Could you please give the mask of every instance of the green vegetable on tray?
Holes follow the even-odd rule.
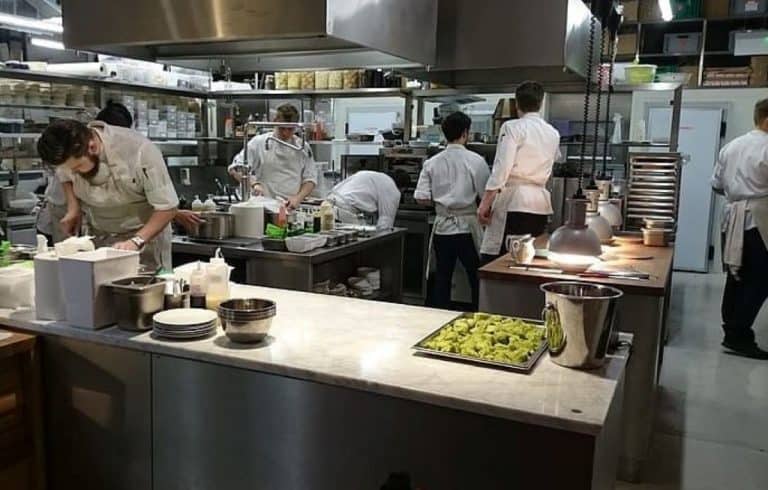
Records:
[[[479,359],[504,363],[521,364],[527,362],[530,357],[541,345],[544,340],[545,334],[544,329],[539,326],[517,319],[481,313],[477,313],[469,317],[461,317],[442,329],[434,336],[423,343],[423,347],[442,352],[458,354]]]

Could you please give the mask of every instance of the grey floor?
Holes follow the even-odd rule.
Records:
[[[673,277],[673,296],[670,317],[670,336],[661,373],[656,426],[650,462],[647,466],[643,485],[618,483],[617,490],[666,490],[671,489],[702,490],[768,490],[768,361],[754,361],[722,353],[719,309],[724,279],[722,274],[694,274],[676,273]],[[756,324],[758,342],[768,349],[768,308],[764,308]]]

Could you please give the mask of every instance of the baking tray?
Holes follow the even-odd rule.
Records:
[[[549,345],[545,336],[540,346],[529,358],[524,364],[517,364],[486,360],[459,354],[443,352],[423,347],[423,344],[428,341],[442,330],[461,318],[469,318],[474,315],[471,313],[462,313],[429,334],[416,343],[412,348],[419,353],[447,360],[459,361],[484,366],[499,368],[526,374],[530,373]],[[544,322],[540,320],[535,320],[516,317],[501,316],[504,318],[521,320],[527,323],[538,325],[544,330]]]

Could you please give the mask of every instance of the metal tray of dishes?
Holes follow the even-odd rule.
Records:
[[[495,367],[526,374],[530,373],[538,361],[547,349],[548,345],[547,340],[545,335],[539,348],[531,354],[526,362],[521,364],[510,363],[487,360],[460,354],[443,352],[428,348],[422,345],[459,319],[472,317],[473,313],[464,313],[459,315],[418,341],[412,348],[419,353],[448,360],[460,361],[478,365]],[[506,319],[520,320],[530,324],[539,325],[542,330],[544,330],[544,322],[540,320],[535,320],[517,317],[512,317],[499,315]]]

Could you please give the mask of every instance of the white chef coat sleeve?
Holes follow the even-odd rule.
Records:
[[[55,169],[55,173],[61,183],[67,182],[72,182],[73,178],[71,170],[62,166],[60,166]]]
[[[482,157],[478,157],[475,163],[472,167],[472,172],[475,188],[480,198],[485,191],[490,175],[490,171],[486,161]]]
[[[157,211],[165,211],[174,209],[178,207],[179,200],[161,152],[157,146],[150,142],[146,142],[140,149],[139,158],[137,168],[137,180],[143,189],[149,204]]]
[[[724,188],[722,180],[722,176],[726,154],[727,146],[720,151],[719,156],[715,164],[713,175],[711,181],[711,186],[714,190],[722,191]]]
[[[302,164],[302,175],[301,184],[310,182],[316,185],[318,181],[318,173],[316,165],[310,149],[310,152],[304,151],[301,152]]]
[[[486,191],[496,191],[505,187],[510,174],[514,167],[520,138],[518,132],[513,124],[508,123],[503,126],[503,130],[500,135],[493,167],[491,174],[486,186]]]
[[[416,188],[414,192],[414,198],[420,200],[432,200],[432,190],[431,175],[430,171],[431,167],[430,162],[425,162],[419,176]]]
[[[378,202],[377,206],[378,210],[378,220],[376,226],[378,230],[384,230],[391,229],[394,225],[395,220],[399,206],[401,195],[394,182],[388,182],[385,188],[379,190]]]

